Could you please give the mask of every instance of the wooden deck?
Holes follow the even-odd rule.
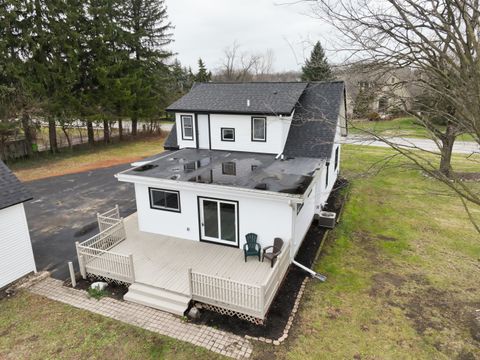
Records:
[[[135,275],[135,282],[141,283],[185,295],[190,295],[189,289],[188,268],[196,272],[253,285],[260,286],[266,282],[272,272],[269,262],[259,262],[257,258],[249,257],[247,263],[245,263],[242,249],[158,235],[139,231],[136,213],[124,219],[126,239],[109,250],[120,254],[133,255],[133,259]]]

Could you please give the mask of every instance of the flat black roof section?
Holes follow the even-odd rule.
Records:
[[[151,162],[146,166],[141,166],[128,170],[123,174],[163,179],[238,187],[292,194],[303,194],[311,182],[315,171],[320,168],[324,161],[316,158],[294,158],[282,160],[275,159],[275,155],[254,153],[196,149],[181,149]]]

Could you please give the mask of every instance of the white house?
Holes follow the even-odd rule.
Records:
[[[315,215],[321,211],[327,200],[338,175],[340,160],[340,137],[346,133],[344,82],[301,83],[297,82],[273,83],[198,83],[187,94],[166,109],[175,113],[176,123],[164,145],[168,152],[116,175],[119,181],[134,183],[137,208],[134,223],[129,220],[126,229],[126,236],[149,239],[116,246],[112,250],[130,257],[126,264],[131,264],[132,272],[124,273],[123,281],[134,282],[125,298],[182,315],[191,299],[215,308],[224,308],[262,321],[290,264],[293,260]],[[254,233],[262,249],[272,245],[275,238],[282,238],[284,245],[274,266],[251,258],[244,259],[244,247],[248,233]],[[113,278],[112,271],[99,271],[86,247],[79,250],[85,272]],[[171,301],[172,294],[184,296]]]
[[[28,226],[25,214],[23,203],[33,198],[28,191],[2,161],[0,161],[0,289],[5,287],[11,283],[27,274],[36,271],[30,238]]]

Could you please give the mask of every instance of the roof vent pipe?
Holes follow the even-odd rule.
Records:
[[[250,99],[247,99],[247,107],[250,107]]]

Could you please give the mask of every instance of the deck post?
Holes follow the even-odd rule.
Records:
[[[121,241],[126,240],[126,233],[124,221],[124,217],[120,218],[120,222],[122,231],[121,230],[122,237]]]
[[[190,267],[188,270],[188,277],[189,293],[191,298],[193,297],[193,293],[192,278],[192,270]]]
[[[117,204],[115,205],[116,213],[117,218],[120,218],[119,205]]]
[[[87,278],[86,272],[86,268],[84,263],[84,259],[83,255],[80,255],[78,259],[79,263],[80,271],[82,278],[85,279]]]
[[[78,261],[79,263],[79,268],[81,275],[83,279],[86,279],[86,271],[84,262],[83,255],[80,254],[79,249],[79,241],[75,242],[76,249]]]
[[[260,307],[259,311],[261,312],[263,318],[265,310],[265,285],[261,285],[260,290]]]
[[[135,275],[133,259],[133,255],[131,253],[129,256],[129,264],[131,271],[131,283],[133,284],[135,281]]]

